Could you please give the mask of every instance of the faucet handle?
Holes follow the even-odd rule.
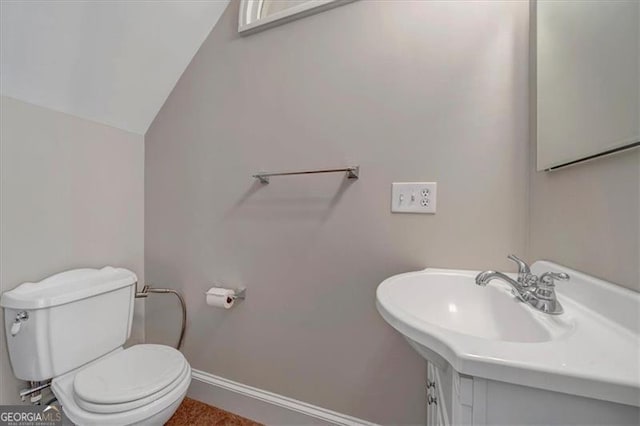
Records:
[[[570,279],[569,275],[565,273],[549,272],[541,274],[537,288],[535,289],[535,293],[538,298],[545,300],[556,300],[555,287],[555,280],[561,280],[566,281]]]
[[[508,255],[508,259],[514,261],[518,266],[518,282],[522,285],[528,286],[528,278],[531,274],[530,268],[528,264],[523,260],[513,254]]]
[[[509,259],[517,263],[520,275],[521,274],[529,274],[530,272],[530,268],[528,264],[526,262],[515,255],[511,254],[507,256],[508,258]]]
[[[566,273],[550,272],[546,272],[541,275],[539,281],[544,287],[555,287],[555,280],[559,280],[566,281],[570,280],[570,276]]]

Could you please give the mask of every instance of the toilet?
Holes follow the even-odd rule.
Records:
[[[67,417],[78,425],[98,424],[103,425],[164,424],[174,413],[184,398],[191,381],[191,368],[181,352],[169,346],[152,344],[138,344],[125,349],[123,345],[131,334],[137,278],[133,272],[122,268],[105,267],[101,269],[77,269],[58,274],[36,283],[25,283],[3,294],[0,303],[4,309],[6,337],[11,364],[15,376],[21,380],[43,382],[51,380],[51,388]]]

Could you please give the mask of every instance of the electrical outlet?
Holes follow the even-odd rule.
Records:
[[[391,205],[391,211],[401,213],[427,213],[436,214],[436,204],[437,182],[399,182],[392,184]]]

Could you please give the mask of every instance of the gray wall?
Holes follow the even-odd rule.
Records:
[[[6,291],[25,281],[36,281],[55,273],[74,268],[114,265],[130,268],[143,279],[143,256],[144,142],[141,136],[2,96],[0,114],[0,173],[1,177],[0,196],[0,291]],[[16,403],[18,389],[25,386],[14,378],[10,366],[2,327],[0,355],[0,404]],[[144,328],[139,323],[132,340],[142,340]]]
[[[528,256],[531,260],[547,259],[640,292],[640,150],[636,149],[550,172],[536,172],[536,126],[531,126],[529,194],[530,198]],[[530,123],[536,123],[536,39],[535,35],[536,15],[536,4],[531,2],[530,53],[531,71],[530,88]]]
[[[536,172],[532,168],[531,183],[531,216],[530,259],[548,259],[640,292],[640,151],[633,150],[553,172]]]
[[[360,1],[245,37],[237,34],[238,1],[233,1],[184,74],[145,136],[145,269],[149,283],[177,288],[185,292],[190,313],[185,353],[194,368],[379,423],[422,423],[424,416],[424,362],[378,314],[374,307],[376,285],[392,274],[429,267],[510,269],[507,253],[524,253],[527,233],[528,125],[528,6],[526,2],[473,2]],[[438,181],[438,213],[434,215],[392,215],[389,210],[391,181]],[[147,300],[147,341],[173,343],[177,339],[179,315],[175,301],[157,296]],[[256,185],[250,175],[260,170],[283,170],[360,164],[361,179],[347,183],[340,175],[276,178],[267,186]],[[229,312],[206,307],[203,292],[214,283],[247,286],[248,299]]]

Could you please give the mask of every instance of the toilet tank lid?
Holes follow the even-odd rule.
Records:
[[[126,269],[107,266],[101,269],[92,269],[88,268],[71,270],[56,274],[38,282],[30,282],[24,283],[13,289],[2,294],[0,301],[0,305],[4,308],[32,310],[47,308],[72,302],[133,285],[137,282],[136,274]]]

